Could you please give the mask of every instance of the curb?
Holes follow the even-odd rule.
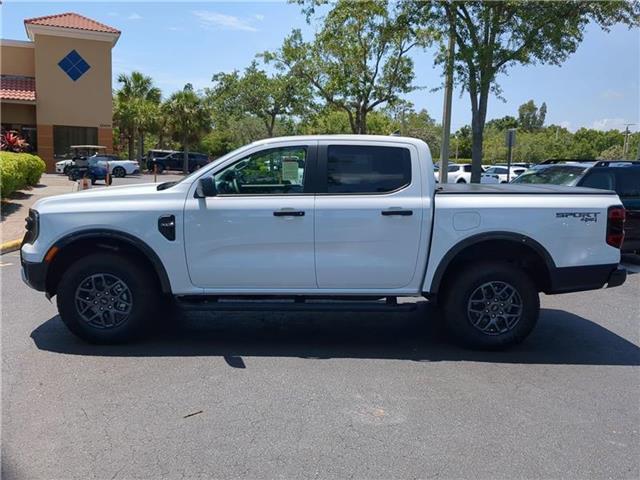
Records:
[[[19,249],[21,245],[22,239],[16,239],[16,240],[5,242],[1,244],[0,245],[0,254],[3,254],[15,251]]]

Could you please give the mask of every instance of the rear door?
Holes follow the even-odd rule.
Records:
[[[406,287],[414,278],[421,239],[421,229],[423,213],[421,176],[417,150],[413,145],[381,142],[361,144],[350,141],[320,142],[318,169],[318,191],[315,212],[315,261],[318,287],[322,289],[391,289]]]

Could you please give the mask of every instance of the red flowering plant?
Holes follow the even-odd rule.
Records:
[[[16,131],[7,131],[3,132],[0,138],[0,149],[3,151],[9,151],[19,153],[26,151],[29,145]]]

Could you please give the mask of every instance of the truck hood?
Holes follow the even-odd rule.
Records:
[[[119,205],[123,205],[131,201],[139,201],[144,199],[144,197],[155,197],[166,193],[164,192],[178,193],[175,191],[180,189],[174,189],[158,191],[156,187],[160,184],[154,183],[140,184],[97,188],[49,197],[37,201],[32,208],[41,213],[52,212],[79,211],[96,208],[99,204],[101,209],[107,210],[120,209]]]

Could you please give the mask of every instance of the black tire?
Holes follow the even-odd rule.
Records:
[[[137,263],[134,259],[109,253],[97,253],[82,258],[71,265],[61,278],[57,291],[57,305],[62,320],[72,333],[89,343],[110,344],[126,342],[138,338],[144,331],[160,302],[157,283],[152,273]],[[101,302],[105,311],[97,311]],[[92,307],[91,302],[99,302],[97,307]],[[100,289],[101,285],[106,288]]]
[[[68,176],[71,169],[71,167],[70,165],[66,165],[63,170],[63,174]]]
[[[118,178],[124,178],[126,175],[126,170],[122,167],[118,166],[113,169],[113,176],[117,177]]]
[[[97,179],[93,175],[89,175],[89,179],[90,179],[92,185],[95,185],[97,183]]]
[[[70,181],[76,181],[79,179],[79,175],[77,170],[73,169],[69,172],[69,173],[68,177]]]
[[[460,179],[458,179],[456,183],[468,183],[462,178]]]
[[[446,328],[455,340],[467,347],[490,350],[502,349],[522,342],[530,333],[535,326],[539,315],[539,297],[537,288],[526,272],[519,268],[503,262],[490,261],[475,263],[456,273],[444,285],[442,308]],[[479,300],[488,292],[493,293],[496,286],[498,291],[505,285],[509,287],[501,298]],[[506,301],[505,297],[515,291],[512,302]],[[519,317],[513,316],[519,311]],[[516,307],[519,299],[520,308]],[[488,284],[488,287],[480,288]]]

